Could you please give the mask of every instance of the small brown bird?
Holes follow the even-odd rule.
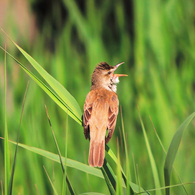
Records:
[[[89,138],[90,140],[89,158],[88,161],[90,166],[97,167],[102,167],[103,165],[105,154],[105,142],[108,143],[112,136],[115,128],[118,111],[118,107],[119,103],[118,98],[116,93],[117,89],[116,85],[119,81],[119,76],[128,76],[123,74],[113,74],[114,72],[123,62],[116,65],[112,67],[105,62],[101,62],[96,67],[92,75],[91,82],[91,89],[86,98],[84,106],[83,123],[85,138]],[[107,128],[109,131],[107,137],[105,138]]]

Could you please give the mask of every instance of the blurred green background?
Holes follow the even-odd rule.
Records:
[[[141,186],[146,189],[154,188],[154,183],[151,168],[139,119],[137,107],[138,106],[148,135],[154,157],[157,164],[162,186],[164,186],[163,171],[165,156],[157,139],[149,116],[150,116],[166,150],[167,150],[174,134],[179,126],[195,109],[195,0],[140,0],[118,1],[89,0],[83,1],[63,0],[0,0],[0,26],[8,35],[40,64],[72,94],[82,108],[87,94],[90,89],[90,78],[95,67],[100,61],[105,61],[111,65],[115,65],[121,62],[126,62],[116,72],[125,73],[129,77],[121,78],[118,87],[118,95],[123,116],[125,131],[127,137],[130,162],[131,179],[135,183],[135,173],[133,165],[133,154],[135,162],[138,166]],[[19,142],[32,146],[38,147],[52,152],[57,153],[47,118],[44,105],[47,105],[49,114],[62,155],[65,151],[65,134],[67,123],[67,116],[24,72],[12,59],[7,58],[7,110],[9,139],[16,142],[24,93],[28,80],[30,81],[22,122]],[[13,189],[13,194],[53,194],[52,189],[43,168],[44,165],[59,193],[62,183],[62,174],[60,164],[56,163],[23,149],[19,147]],[[174,165],[183,182],[195,181],[195,155],[194,151],[195,127],[194,119],[183,137]],[[68,158],[87,164],[89,142],[85,140],[82,127],[68,117]],[[104,180],[67,167],[69,178],[77,194],[87,192],[97,192],[108,194],[109,192]],[[0,136],[4,138],[4,52],[0,51]],[[0,32],[0,44],[3,48],[5,44],[8,51],[36,74],[27,61],[6,37],[3,32]],[[121,141],[121,117],[119,113],[115,132],[108,145],[117,154],[117,138],[119,139],[122,165],[124,161],[124,147]],[[0,181],[4,181],[3,141],[0,139]],[[171,194],[183,194],[185,190],[181,187],[171,189]],[[186,188],[189,194],[195,194],[195,185],[187,185]],[[10,144],[11,163],[14,155],[15,146]],[[171,184],[180,183],[173,172]],[[106,153],[107,159],[115,171],[115,166]]]

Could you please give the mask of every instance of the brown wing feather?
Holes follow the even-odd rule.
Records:
[[[116,125],[116,123],[118,112],[118,98],[116,94],[115,94],[111,97],[113,98],[109,101],[111,101],[109,105],[110,105],[108,115],[108,130],[109,130],[108,134],[106,138],[106,144],[108,143],[112,136]]]
[[[85,137],[87,140],[89,136],[89,122],[91,117],[93,102],[93,94],[92,96],[93,91],[90,91],[87,96],[85,101],[84,108],[83,120],[83,124]]]

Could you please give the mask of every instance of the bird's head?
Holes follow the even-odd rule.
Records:
[[[119,77],[124,76],[128,76],[125,74],[114,74],[114,72],[120,65],[124,63],[124,62],[118,64],[114,66],[111,66],[109,65],[105,62],[101,62],[96,67],[92,75],[91,84],[92,82],[92,88],[104,87],[105,88],[112,91],[116,92],[117,88],[116,89],[116,84],[119,83]]]

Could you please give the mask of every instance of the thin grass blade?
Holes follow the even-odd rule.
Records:
[[[1,189],[2,195],[3,195],[3,183],[1,179]]]
[[[28,81],[27,85],[23,100],[21,115],[20,120],[19,127],[17,135],[17,142],[15,152],[13,164],[12,169],[10,180],[9,185],[9,194],[11,195],[12,193],[13,183],[15,168],[16,164],[16,160],[18,147],[19,140],[20,130],[22,118],[24,109],[24,106],[26,98],[27,91],[29,83]]]
[[[115,177],[116,177],[112,169],[109,164],[106,160],[107,159],[104,159],[104,163],[103,166],[104,170],[106,173],[110,181],[110,182],[112,185],[114,189],[115,191],[116,189],[116,181]]]
[[[71,184],[65,171],[65,169],[62,158],[60,150],[55,136],[52,126],[50,118],[48,112],[46,105],[45,106],[45,107],[47,115],[48,120],[53,136],[55,143],[58,153],[60,161],[60,162],[64,176],[66,177],[66,181],[70,192],[70,194],[75,195],[74,191]]]
[[[54,186],[46,170],[44,166],[43,167],[49,180],[55,195],[58,195],[57,191]]]
[[[195,181],[191,182],[190,182],[178,184],[167,186],[159,188],[151,189],[147,190],[147,192],[154,192],[160,190],[164,190],[168,188],[173,188],[182,186],[191,184],[195,184]],[[145,192],[141,191],[143,192],[135,193],[136,194],[142,194]]]
[[[138,180],[139,191],[141,191],[140,179],[139,174],[138,163],[136,166]]]
[[[152,171],[154,180],[155,188],[159,188],[161,187],[160,185],[160,181],[157,168],[154,157],[153,156],[149,141],[147,136],[143,122],[139,111],[139,109],[138,107],[139,116],[143,132],[146,145],[146,146],[148,153],[150,161]],[[156,194],[161,195],[162,195],[161,191],[157,191]]]
[[[72,186],[68,177],[68,175],[66,175],[66,180],[70,194],[73,195],[75,195],[76,194]]]
[[[125,194],[123,193],[122,182],[121,167],[120,159],[119,150],[119,143],[117,138],[117,158],[118,156],[117,160],[118,158],[117,162],[118,160],[117,167],[117,182],[116,193],[119,194]]]
[[[126,139],[124,128],[124,125],[122,111],[122,107],[120,107],[121,115],[121,119],[122,129],[124,144],[125,148],[126,164],[126,176],[127,176],[125,181],[127,189],[127,194],[133,194],[133,191],[130,185],[129,186],[130,179],[131,181],[130,176],[130,165],[128,153],[128,149]]]
[[[105,170],[103,166],[101,169],[103,175],[108,188],[111,195],[115,195],[116,193],[114,188]]]
[[[7,75],[6,58],[6,49],[3,51],[5,51],[4,66],[4,83],[5,81],[4,87],[5,85],[4,94],[5,92],[4,96],[5,100],[3,101],[5,101],[4,106],[5,104],[4,114],[5,118],[4,119],[5,126],[4,127],[4,135],[5,139],[4,144],[4,160],[5,174],[4,172],[5,176],[5,194],[8,194],[8,189],[10,173],[10,166],[9,151],[8,136],[7,119]]]
[[[61,153],[56,139],[52,126],[48,111],[46,105],[45,106],[46,112],[48,120],[52,133],[55,143],[58,153],[60,161],[61,167],[64,175],[65,172],[65,169],[63,163]]]
[[[195,116],[195,112],[194,112],[187,118],[186,119],[180,126],[174,135],[168,150],[165,161],[164,168],[164,172],[165,186],[169,186],[170,184],[171,170],[172,172],[173,163],[175,159],[180,143],[184,132],[187,127],[191,121]],[[170,194],[170,190],[168,187],[166,190],[166,195],[168,195]]]
[[[68,113],[66,117],[66,121],[65,136],[65,146],[64,144],[65,148],[65,173],[67,168],[66,162],[68,150]],[[67,183],[65,181],[64,179],[62,189],[62,194],[66,194],[66,185]],[[66,181],[70,183],[69,180]],[[72,185],[70,185],[69,190],[71,186]],[[66,178],[68,179],[68,177]],[[65,175],[64,176],[65,178]]]
[[[167,154],[167,153],[160,138],[156,130],[152,121],[151,116],[150,118],[151,122],[156,135],[159,142],[165,154],[166,156]],[[174,166],[173,165],[173,170],[174,170],[180,182],[180,183],[184,183],[183,182],[177,172]],[[184,185],[183,184],[183,188],[186,194],[189,195]]]
[[[139,187],[139,184],[137,172],[135,161],[134,156],[134,154],[132,154],[133,161],[134,171],[135,176],[136,184],[138,184]]]

